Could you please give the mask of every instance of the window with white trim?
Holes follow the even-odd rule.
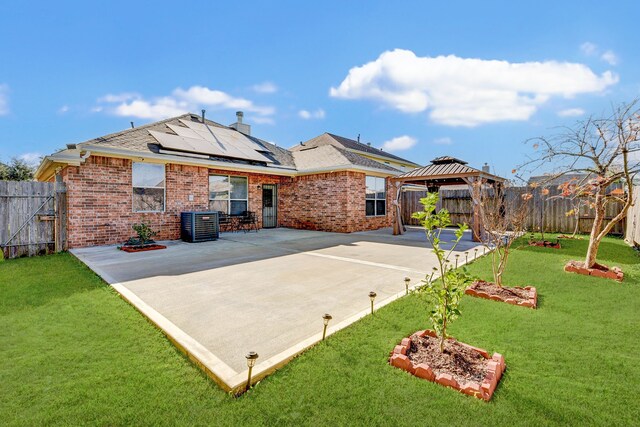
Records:
[[[132,184],[133,188],[132,207],[132,212],[165,212],[165,165],[161,164],[154,164],[148,163],[132,162]]]
[[[209,175],[209,208],[213,211],[219,211],[233,215],[238,215],[248,210],[248,178],[240,176],[218,175]]]
[[[385,178],[369,176],[366,177],[365,212],[367,216],[382,216],[386,215],[386,182]]]

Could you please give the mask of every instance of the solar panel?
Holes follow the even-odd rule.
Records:
[[[264,148],[238,132],[225,129],[181,120],[187,127],[177,126],[169,124],[168,126],[176,135],[150,130],[150,134],[155,138],[164,149],[226,157],[270,163],[274,163],[272,160],[257,152],[258,148],[264,152]]]
[[[255,142],[244,134],[235,130],[214,126],[207,126],[201,123],[180,119],[180,122],[204,138],[213,142],[231,143],[237,146],[242,146],[255,151],[270,152],[265,147]]]

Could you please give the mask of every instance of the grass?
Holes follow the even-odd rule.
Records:
[[[0,409],[4,425],[83,424],[118,425],[265,425],[288,424],[314,425],[561,425],[633,425],[640,417],[637,395],[640,382],[640,315],[640,257],[619,239],[607,238],[601,246],[600,262],[622,267],[627,277],[623,283],[565,273],[561,270],[566,260],[583,257],[587,241],[563,241],[563,250],[523,247],[514,252],[504,280],[506,285],[537,285],[540,296],[540,309],[534,310],[467,297],[462,300],[462,317],[453,324],[450,332],[462,341],[504,354],[508,368],[491,402],[486,403],[414,377],[387,365],[388,353],[401,338],[427,326],[426,310],[415,296],[405,297],[326,340],[256,386],[248,395],[235,399],[224,393],[187,360],[153,326],[75,258],[68,254],[4,261],[0,267]],[[472,273],[490,280],[487,258],[469,266]]]

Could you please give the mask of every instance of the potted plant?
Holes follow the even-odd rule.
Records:
[[[118,248],[126,252],[137,252],[162,249],[166,249],[166,246],[157,244],[152,238],[158,234],[146,223],[143,222],[138,224],[133,224],[132,228],[136,233],[136,237],[130,237],[125,244]]]

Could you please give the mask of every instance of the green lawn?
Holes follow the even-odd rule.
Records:
[[[425,311],[415,296],[405,297],[328,339],[259,384],[248,394],[236,400],[223,392],[187,360],[155,328],[90,271],[68,254],[5,261],[0,264],[0,410],[3,425],[81,424],[132,425],[267,425],[290,424],[315,425],[535,425],[564,424],[633,425],[640,420],[640,257],[619,239],[607,239],[601,246],[601,263],[621,266],[627,275],[623,283],[563,273],[563,264],[571,258],[582,258],[587,241],[566,241],[563,250],[524,247],[514,251],[506,277],[506,284],[538,286],[540,309],[534,310],[466,297],[462,303],[462,317],[453,324],[450,333],[465,342],[505,355],[508,368],[490,404],[414,377],[387,365],[388,354],[403,337],[428,326]],[[472,273],[490,279],[487,259],[470,266]]]

